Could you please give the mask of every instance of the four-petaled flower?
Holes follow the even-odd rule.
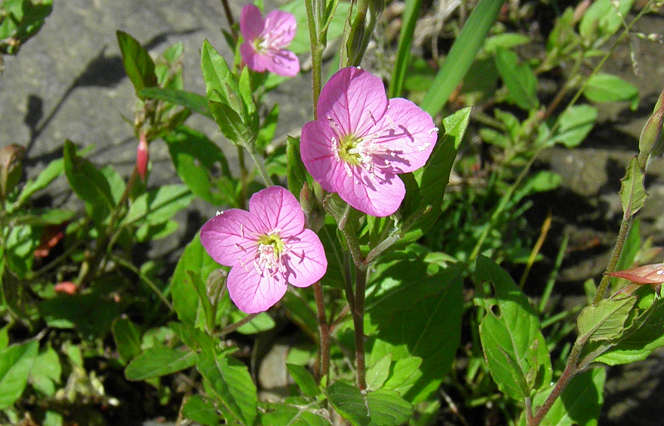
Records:
[[[304,164],[311,175],[327,192],[337,192],[341,198],[353,207],[368,214],[381,217],[395,213],[405,196],[405,186],[397,174],[411,172],[423,166],[431,154],[437,139],[437,130],[430,115],[410,101],[402,98],[387,99],[382,81],[377,77],[358,68],[349,67],[340,70],[330,78],[321,91],[318,103],[318,118],[303,126],[301,138],[301,156]]]
[[[267,70],[276,74],[289,77],[297,75],[300,69],[298,57],[292,52],[284,49],[294,38],[296,31],[296,20],[292,14],[278,10],[270,11],[264,20],[260,11],[255,5],[245,5],[241,11],[240,30],[245,40],[240,49],[243,60],[252,71],[262,72]]]
[[[253,313],[265,311],[279,301],[286,292],[288,283],[298,287],[307,287],[321,279],[327,269],[327,261],[323,247],[318,237],[313,231],[304,228],[305,222],[304,214],[298,202],[290,192],[280,186],[273,186],[255,193],[249,201],[249,211],[238,209],[230,209],[222,212],[204,224],[200,233],[200,240],[209,255],[218,263],[232,267],[226,280],[231,299],[239,309],[247,313]]]

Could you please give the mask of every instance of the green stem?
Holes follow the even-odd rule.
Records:
[[[633,216],[630,211],[629,218],[626,219],[624,214],[615,245],[612,252],[608,265],[596,292],[592,305],[596,305],[603,297],[610,282],[610,278],[609,274],[615,271],[616,266],[620,258],[625,241],[633,222]]]
[[[319,41],[318,26],[314,14],[313,0],[306,0],[305,2],[309,32],[312,58],[312,89],[314,113],[314,119],[317,119],[317,105],[321,89],[322,61],[322,54],[324,47],[320,45]]]
[[[365,353],[364,346],[364,333],[363,329],[364,319],[364,307],[367,270],[363,268],[356,268],[356,276],[355,305],[351,312],[352,312],[355,333],[356,359],[356,372],[357,384],[360,390],[365,390],[367,386],[366,381]]]
[[[320,281],[313,284],[314,293],[317,309],[317,315],[319,330],[319,337],[320,349],[319,358],[320,378],[324,377],[329,374],[330,356],[330,341],[329,326],[326,318],[323,291]]]
[[[245,145],[246,151],[249,155],[252,160],[257,167],[258,170],[267,187],[273,186],[274,185],[262,162],[260,162],[252,150],[249,145]]]
[[[112,255],[111,258],[121,266],[129,270],[138,276],[143,282],[147,284],[158,297],[168,308],[171,312],[175,312],[173,307],[166,297],[161,292],[156,284],[141,272],[132,264],[124,259],[118,256]]]
[[[240,208],[245,208],[247,200],[247,192],[248,174],[247,169],[245,164],[244,149],[238,145],[237,147],[238,162],[240,168],[241,198],[239,204]]]

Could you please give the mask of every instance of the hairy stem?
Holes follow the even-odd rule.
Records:
[[[325,309],[322,286],[321,286],[320,281],[313,284],[314,293],[317,309],[317,315],[319,330],[319,341],[320,345],[319,360],[319,374],[321,378],[326,376],[329,374],[330,354],[330,339],[329,326],[326,318]]]
[[[365,353],[364,348],[364,330],[363,332],[364,307],[367,271],[363,268],[356,268],[356,278],[355,301],[352,311],[353,320],[355,332],[356,368],[356,372],[357,384],[360,390],[365,390],[367,386],[366,381]]]
[[[593,302],[593,304],[597,304],[603,297],[610,282],[610,278],[609,274],[615,271],[616,266],[620,258],[625,241],[633,222],[633,215],[630,214],[628,218],[623,217],[615,245],[610,258],[609,263],[597,289]]]

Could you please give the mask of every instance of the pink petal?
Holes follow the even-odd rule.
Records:
[[[300,66],[298,57],[293,52],[283,49],[276,51],[270,51],[266,61],[266,68],[275,74],[288,77],[292,77],[298,74],[300,70]]]
[[[262,190],[252,195],[249,202],[249,209],[250,213],[264,224],[265,232],[279,231],[282,237],[286,237],[296,235],[303,231],[305,221],[304,214],[298,201],[289,191],[282,187],[278,186],[273,186]]]
[[[293,39],[296,33],[297,25],[294,15],[280,10],[273,10],[267,14],[264,24],[265,34],[269,39],[273,47],[286,47]]]
[[[227,285],[230,297],[234,304],[242,311],[249,314],[265,311],[278,302],[283,296],[287,289],[287,285],[284,276],[279,274],[273,275],[265,274],[261,276],[252,263],[245,265],[234,265],[227,278]]]
[[[400,178],[396,175],[380,175],[372,174],[359,167],[351,167],[352,173],[338,173],[336,177],[335,186],[340,197],[349,204],[356,209],[370,215],[380,217],[388,216],[396,211],[399,207],[405,196],[405,187]]]
[[[660,263],[658,264],[651,264],[629,269],[627,270],[618,271],[608,274],[611,276],[626,279],[634,283],[641,284],[657,284],[664,283],[664,264]]]
[[[229,209],[207,221],[201,229],[200,234],[201,243],[211,257],[217,262],[223,265],[232,266],[239,263],[248,256],[254,256],[256,251],[256,243],[257,234],[263,232],[262,224],[256,221],[249,212],[238,209]]]
[[[250,42],[246,41],[240,46],[240,50],[243,62],[247,65],[250,70],[258,72],[264,72],[267,68],[267,64],[272,61],[269,57],[262,55],[258,54],[254,49],[253,45]]]
[[[335,176],[335,171],[340,166],[340,160],[336,158],[332,141],[335,137],[334,133],[327,123],[320,121],[312,121],[305,124],[302,129],[300,147],[302,160],[307,170],[317,182],[319,182],[324,190],[330,192],[336,192],[336,189],[332,182]]]
[[[286,266],[289,271],[287,278],[288,282],[293,285],[299,287],[306,287],[313,284],[322,278],[326,271],[327,267],[327,261],[322,243],[316,234],[309,229],[305,229],[302,233],[294,237],[289,238],[286,245],[288,249],[288,253],[285,257]]]
[[[241,33],[245,40],[250,42],[257,38],[262,32],[266,24],[262,17],[260,9],[254,5],[250,4],[244,6],[241,12],[240,27]]]
[[[348,67],[340,70],[332,76],[322,89],[318,103],[318,114],[319,120],[332,122],[341,136],[351,134],[362,137],[377,121],[381,119],[387,107],[388,102],[383,83],[379,78],[367,72],[355,67]]]
[[[374,140],[379,146],[379,154],[371,156],[375,162],[382,170],[388,170],[393,173],[405,173],[414,171],[425,165],[437,141],[437,132],[431,116],[412,102],[402,98],[390,99],[387,111],[383,118],[375,127]]]

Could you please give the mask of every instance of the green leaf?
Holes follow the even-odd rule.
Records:
[[[631,296],[619,299],[603,299],[596,305],[591,305],[584,308],[579,315],[577,319],[577,324],[580,338],[586,338],[590,341],[599,341],[612,340],[619,337],[624,331],[623,327],[636,301],[636,297]]]
[[[239,328],[236,331],[242,334],[254,334],[273,329],[275,327],[276,323],[268,313],[262,312],[255,317],[250,321]],[[241,320],[247,316],[247,314],[235,310],[231,312],[231,318],[234,323]]]
[[[506,49],[530,43],[530,38],[525,35],[517,33],[502,33],[487,38],[484,45],[484,51],[488,53],[495,53],[499,48]]]
[[[46,412],[44,420],[42,424],[42,426],[62,426],[64,422],[63,421],[63,416],[57,412],[48,410],[50,411]]]
[[[493,284],[495,291],[495,299],[486,299],[482,301],[486,313],[480,324],[479,332],[483,351],[492,377],[501,391],[513,399],[520,400],[530,395],[531,391],[549,383],[552,373],[550,360],[546,343],[540,329],[539,320],[525,295],[518,288],[507,272],[486,257],[481,256],[477,259],[475,278],[478,284],[486,282]]]
[[[156,346],[148,349],[131,361],[125,370],[125,377],[129,380],[133,381],[144,380],[171,374],[191,367],[196,363],[196,353],[190,350],[184,351],[161,346]]]
[[[256,416],[257,397],[255,384],[253,382],[246,366],[231,358],[221,355],[215,355],[204,350],[199,356],[197,369],[209,384],[209,388],[213,393],[228,423],[240,422],[246,424],[253,424]]]
[[[286,365],[289,372],[291,376],[301,391],[303,395],[315,398],[319,393],[318,387],[314,378],[310,372],[304,367],[299,365],[286,363]]]
[[[225,103],[210,101],[208,105],[214,119],[221,131],[228,140],[236,144],[243,142],[246,142],[246,137],[248,134],[248,130],[243,123],[241,118],[235,110]]]
[[[541,425],[550,426],[595,425],[599,417],[603,400],[603,390],[606,377],[606,370],[602,368],[595,368],[584,372],[574,377],[565,388],[560,397],[554,402],[549,411],[542,421]],[[553,385],[540,392],[534,398],[533,406],[535,411],[542,404],[553,389]]]
[[[597,117],[597,110],[593,107],[589,105],[577,105],[567,109],[562,113],[558,119],[558,128],[550,141],[551,144],[556,143],[561,143],[567,147],[572,148],[577,146],[584,140],[595,124]]]
[[[55,383],[60,383],[61,367],[58,355],[52,347],[49,346],[36,357],[32,368],[30,372],[30,381],[35,389],[36,389],[45,395],[50,397],[55,394]]]
[[[209,101],[213,101],[218,103],[223,102],[228,102],[228,91],[237,87],[237,84],[225,60],[207,40],[204,40],[201,52],[201,67],[206,87],[206,93]]]
[[[370,365],[366,373],[366,379],[367,385],[370,390],[376,390],[381,388],[387,379],[389,375],[390,371],[390,366],[392,362],[392,358],[391,354],[387,354],[372,365]]]
[[[221,420],[213,404],[209,401],[205,400],[201,397],[197,395],[192,395],[186,402],[183,407],[182,412],[185,417],[198,423],[209,426],[219,425]]]
[[[83,200],[86,204],[86,210],[88,214],[96,223],[100,224],[107,217],[114,205],[113,197],[109,183],[104,175],[89,161],[77,155],[75,147],[72,142],[67,140],[63,148],[65,174],[70,185],[79,198]]]
[[[45,188],[54,180],[64,172],[64,159],[58,159],[49,163],[45,169],[41,171],[35,180],[28,181],[23,188],[18,198],[17,204],[21,205],[35,193],[40,190]]]
[[[222,150],[204,134],[184,126],[182,126],[167,134],[164,138],[168,146],[170,155],[177,173],[183,181],[195,195],[214,205],[235,205],[233,190],[234,183],[227,160]]]
[[[408,357],[397,360],[393,365],[393,371],[389,378],[382,387],[387,390],[395,390],[401,395],[405,393],[418,379],[421,375],[419,369],[423,361],[421,357]]]
[[[631,109],[634,110],[638,105],[638,101],[639,97],[638,88],[630,83],[614,75],[602,73],[598,73],[590,78],[587,82],[583,92],[586,98],[594,102],[606,102],[627,101],[631,102]]]
[[[553,190],[559,187],[562,179],[559,174],[546,170],[536,172],[533,176],[530,176],[521,189],[515,193],[514,198],[516,200],[528,195],[541,192],[545,192]]]
[[[261,420],[260,424],[265,425],[278,425],[301,426],[325,426],[331,424],[323,418],[309,411],[306,411],[306,408],[301,405],[269,404],[268,410],[269,411],[261,415]]]
[[[193,196],[187,187],[183,185],[165,185],[140,195],[133,203],[123,221],[123,225],[134,224],[156,224],[164,222],[168,220],[180,210],[189,206]]]
[[[621,180],[620,197],[625,219],[629,218],[637,213],[644,206],[647,195],[644,184],[644,173],[638,163],[637,156],[633,156],[628,165],[625,176]]]
[[[414,190],[404,203],[406,206],[411,205],[417,206],[416,214],[430,208],[430,212],[426,214],[412,225],[412,229],[421,228],[423,233],[427,232],[442,213],[442,200],[456,155],[463,138],[469,122],[471,107],[466,107],[443,119],[444,135],[440,138],[429,159],[423,168],[412,173],[419,188],[419,192]]]
[[[188,274],[188,270],[199,274],[200,278],[205,281],[213,270],[221,268],[207,253],[201,244],[198,233],[191,242],[186,247],[176,266],[170,282],[171,294],[174,308],[180,320],[185,323],[192,325],[196,324],[199,299]]]
[[[473,62],[497,16],[505,0],[481,0],[473,9],[461,32],[455,40],[450,51],[420,106],[434,117],[443,108],[452,92],[456,89]]]
[[[519,63],[518,57],[515,52],[499,47],[496,50],[495,60],[497,69],[509,92],[509,99],[525,110],[529,110],[537,108],[539,104],[537,96],[537,80],[533,71],[527,63]]]
[[[112,328],[112,332],[118,352],[123,363],[127,363],[141,352],[140,341],[140,335],[135,325],[128,318],[117,318],[113,323]]]
[[[579,33],[586,39],[594,43],[598,37],[611,35],[619,29],[622,24],[624,19],[631,8],[634,0],[617,0],[618,8],[615,7],[612,0],[597,0],[586,10],[579,26]]]
[[[364,394],[356,387],[338,380],[327,389],[327,395],[330,402],[337,411],[354,425],[366,425],[370,424],[383,425],[400,425],[406,423],[412,412],[412,406],[393,391],[381,390]]]
[[[126,73],[133,85],[137,96],[142,99],[141,91],[145,88],[157,85],[157,77],[155,73],[155,65],[147,50],[141,46],[139,42],[126,32],[118,30],[116,33],[117,39],[122,56],[124,66]]]
[[[403,397],[414,403],[422,401],[435,391],[451,367],[460,339],[462,307],[463,303],[461,279],[458,270],[446,270],[430,275],[427,271],[427,265],[421,259],[404,259],[380,265],[380,273],[374,275],[369,283],[377,289],[366,299],[366,316],[365,320],[366,334],[375,336],[390,346],[385,352],[391,352],[394,361],[415,356],[423,360],[417,379],[412,386],[404,390]]]
[[[610,365],[619,365],[644,360],[656,349],[664,346],[664,334],[661,332],[664,327],[664,299],[651,293],[650,295],[642,298],[639,302],[640,307],[643,306],[642,310],[636,314],[626,327],[620,339],[612,345],[610,349],[595,360]]]
[[[192,111],[212,119],[212,116],[208,109],[208,101],[206,97],[195,93],[177,89],[153,87],[141,89],[138,95],[144,98],[161,100],[190,109]]]
[[[300,139],[289,136],[287,138],[287,176],[288,188],[291,193],[298,197],[303,186],[306,182],[307,173],[304,165],[301,159],[300,152]]]
[[[0,352],[0,409],[5,409],[11,407],[15,401],[17,401],[26,386],[28,378],[37,354],[39,345],[38,341],[33,340],[26,343],[12,345]]]

